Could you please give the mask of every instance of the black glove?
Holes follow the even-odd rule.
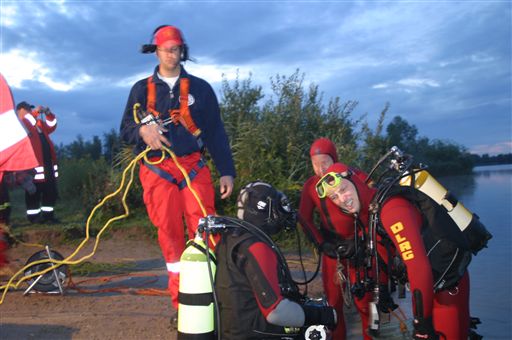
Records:
[[[304,305],[302,307],[304,311],[305,315],[305,326],[316,325],[324,325],[328,328],[332,330],[336,327],[337,321],[337,316],[336,312],[333,307],[327,306]]]
[[[389,312],[394,310],[399,307],[397,306],[399,305],[395,304],[389,292],[388,287],[387,285],[379,285],[379,301],[377,306],[379,310],[380,311],[384,313],[389,313]]]
[[[413,324],[414,328],[413,339],[420,340],[439,340],[439,335],[437,335],[434,329],[432,322],[432,318],[415,318]]]
[[[331,258],[336,259],[338,258],[338,255],[336,249],[337,248],[336,244],[333,243],[328,241],[324,241],[320,246],[320,251],[326,255]]]
[[[320,250],[328,256],[332,258],[336,259],[340,258],[341,259],[351,258],[355,252],[355,247],[354,242],[351,238],[350,240],[338,240],[334,242],[326,241],[321,244]]]

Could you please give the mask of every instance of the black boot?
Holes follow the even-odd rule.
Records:
[[[52,224],[56,224],[61,222],[54,216],[54,212],[53,211],[47,212],[43,211],[42,213],[42,217],[43,223]]]
[[[29,222],[33,224],[37,224],[42,222],[42,214],[40,213],[36,213],[38,214],[27,214],[27,218]]]

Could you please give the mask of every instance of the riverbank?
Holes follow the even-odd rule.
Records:
[[[78,276],[71,266],[71,282],[67,281],[65,295],[53,294],[30,293],[23,295],[28,286],[23,283],[19,290],[9,291],[0,307],[0,336],[1,340],[36,339],[158,339],[176,339],[176,330],[171,327],[170,318],[176,314],[166,293],[167,275],[165,264],[156,241],[149,237],[140,235],[134,230],[117,230],[110,238],[100,241],[97,251],[89,260],[93,273],[87,274],[82,267]],[[16,270],[24,266],[27,259],[39,249],[19,245],[10,250],[11,267]],[[361,326],[354,308],[346,310],[346,321],[348,329],[348,339],[361,339]],[[317,277],[308,287],[308,295],[312,297],[322,297],[321,277]],[[300,271],[299,257],[294,254],[285,254],[294,275]],[[70,254],[77,248],[68,244],[58,244],[51,248],[66,256]],[[315,259],[310,255],[303,260],[304,264],[309,276],[313,273],[316,266]],[[92,241],[79,254],[78,258],[92,252]],[[108,268],[108,270],[97,272],[98,268]]]

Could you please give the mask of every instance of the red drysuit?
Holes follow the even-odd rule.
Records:
[[[303,227],[306,233],[312,235],[315,243],[322,244],[325,240],[320,230],[314,227],[314,210],[316,209],[320,215],[322,228],[328,230],[334,227],[333,231],[344,239],[352,239],[354,236],[354,217],[343,214],[341,211],[333,202],[328,199],[324,200],[328,217],[324,212],[321,206],[321,202],[315,190],[315,185],[320,178],[317,176],[312,176],[305,183],[302,191],[299,209],[299,213],[306,223]],[[325,255],[322,255],[322,273],[323,287],[328,300],[329,305],[334,307],[338,316],[338,324],[333,333],[333,339],[338,339],[342,340],[346,338],[346,327],[344,319],[343,306],[343,301],[339,279],[337,273],[338,261]],[[369,311],[368,307],[369,303],[372,299],[372,294],[369,292],[361,299],[354,298],[354,302],[361,318],[363,334],[366,340],[372,339],[365,333],[368,327]],[[356,271],[354,267],[348,265],[349,260],[343,260],[343,264],[345,268],[349,267],[348,274],[350,278],[349,290],[352,283],[354,283],[356,278]],[[352,170],[364,179],[367,175],[352,168]],[[360,270],[361,278],[364,273]]]

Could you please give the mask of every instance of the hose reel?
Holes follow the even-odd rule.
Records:
[[[37,292],[48,293],[60,293],[62,296],[64,292],[63,286],[68,276],[68,265],[62,265],[45,273],[27,280],[29,286],[24,293],[24,295],[33,290]],[[65,259],[61,254],[54,250],[50,250],[47,245],[45,249],[35,253],[26,261],[26,266],[30,266],[24,271],[24,275],[27,276],[40,272],[54,265],[54,263],[49,262],[36,264],[31,266],[29,265],[32,263],[43,260],[56,260],[61,261]]]

